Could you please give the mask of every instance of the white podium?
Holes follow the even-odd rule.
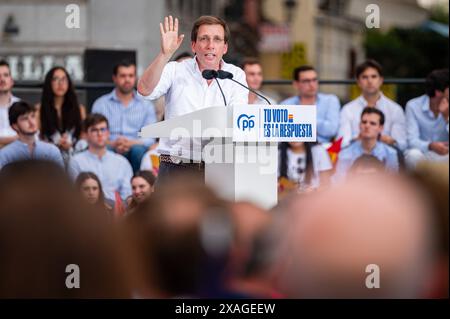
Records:
[[[313,135],[306,138],[292,137],[286,137],[286,127],[291,132],[295,124],[286,124],[292,121],[293,114],[286,112],[285,124],[275,117],[278,122],[273,124],[273,118],[263,120],[264,113],[272,110],[283,111],[288,107],[263,105],[265,106],[245,105],[244,106],[226,107],[222,106],[205,108],[194,112],[143,127],[140,133],[141,137],[177,138],[175,131],[182,132],[185,137],[187,133],[190,138],[212,138],[211,142],[204,147],[202,159],[205,163],[205,183],[210,187],[222,198],[233,201],[250,201],[264,208],[269,209],[277,204],[278,142],[290,140],[315,141],[315,107],[309,111],[312,124]],[[272,132],[279,135],[279,124],[283,136],[273,136]]]

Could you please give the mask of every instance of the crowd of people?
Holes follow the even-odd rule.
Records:
[[[148,187],[138,196],[132,191],[134,176],[145,176],[147,181],[153,185],[157,171],[157,166],[142,170],[140,165],[148,160],[144,158],[144,153],[156,146],[154,139],[140,139],[137,135],[143,126],[157,122],[153,103],[140,98],[135,92],[136,78],[135,65],[123,60],[114,67],[112,77],[116,87],[112,92],[97,99],[89,113],[78,100],[74,85],[67,71],[62,67],[55,67],[49,70],[45,77],[40,103],[33,105],[12,95],[13,81],[8,63],[0,60],[0,98],[1,104],[0,169],[17,160],[36,159],[53,161],[64,167],[86,196],[89,201],[101,201],[110,211],[117,207],[123,210],[131,203],[136,203],[137,199],[150,192]],[[95,194],[96,200],[91,197]]]
[[[203,79],[199,71],[219,68],[234,73],[236,79],[262,95],[263,69],[257,59],[244,59],[242,68],[223,62],[222,57],[228,50],[229,29],[221,18],[205,16],[198,19],[192,28],[191,41],[194,55],[170,61],[183,40],[178,34],[178,20],[167,16],[161,26],[161,51],[138,81],[135,64],[122,60],[112,69],[113,91],[97,99],[90,109],[79,103],[70,74],[62,67],[53,67],[45,77],[40,104],[33,105],[11,94],[14,84],[8,63],[0,60],[0,246],[5,247],[0,253],[0,297],[117,297],[140,298],[190,297],[240,298],[321,297],[446,297],[448,291],[448,196],[448,171],[449,107],[448,69],[434,70],[427,76],[423,95],[408,102],[404,108],[382,93],[383,67],[372,59],[358,65],[355,76],[362,95],[342,106],[336,95],[320,93],[318,72],[311,66],[300,66],[293,71],[293,84],[298,94],[278,103],[282,105],[317,105],[317,142],[279,143],[279,184],[286,193],[270,212],[249,203],[232,203],[220,198],[199,179],[199,171],[204,172],[201,153],[204,141],[139,138],[140,129],[161,119],[153,101],[163,98],[165,119],[182,115],[201,107],[223,103],[222,97],[232,105],[268,103],[257,95],[224,80],[221,93],[215,82]],[[64,268],[74,262],[79,266],[87,284],[80,289],[67,289]],[[370,289],[365,285],[366,267],[374,263],[382,269],[382,288]],[[329,146],[337,143],[341,146],[336,158],[330,157]],[[175,153],[189,162],[177,161],[166,155]],[[35,270],[27,270],[32,263]]]
[[[132,177],[133,196],[129,205],[133,209],[127,214],[117,216],[103,200],[101,184],[95,173],[80,173],[75,186],[59,164],[38,160],[15,161],[0,171],[0,297],[5,298],[351,298],[448,298],[448,166],[440,164],[423,165],[410,175],[389,174],[382,170],[369,174],[356,173],[339,185],[306,194],[292,194],[269,211],[246,202],[230,202],[217,197],[206,185],[190,175],[179,176],[151,192],[153,179],[141,173]],[[75,275],[67,271],[68,266],[77,267],[80,285],[74,288],[67,283]],[[378,287],[368,285],[373,275],[366,267],[378,267]]]

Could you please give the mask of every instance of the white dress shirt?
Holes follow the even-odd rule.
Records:
[[[21,100],[20,99],[16,97],[11,95],[11,97],[10,102],[6,105],[0,105],[0,137],[12,137],[17,135],[17,134],[11,127],[9,121],[9,109],[13,103],[14,103]]]
[[[224,100],[215,79],[209,86],[206,81],[202,76],[195,57],[181,62],[171,62],[167,63],[163,70],[160,80],[154,90],[147,96],[143,97],[147,99],[153,100],[165,95],[165,119],[169,119],[183,115],[202,109],[214,106],[224,106]],[[162,137],[159,144],[159,152],[197,161],[201,160],[202,143],[200,139],[190,139],[170,140]],[[219,81],[222,88],[228,106],[237,105],[244,105],[248,104],[248,90],[235,83],[230,80],[224,79]],[[221,64],[221,69],[232,73],[235,80],[247,85],[245,74],[243,70],[231,64],[225,63],[222,59]],[[193,140],[192,151],[190,146],[191,140]]]

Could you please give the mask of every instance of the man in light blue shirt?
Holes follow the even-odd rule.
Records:
[[[93,103],[92,113],[99,113],[105,116],[108,120],[110,128],[110,147],[116,152],[125,156],[130,162],[135,172],[139,169],[142,157],[148,149],[155,141],[153,138],[139,138],[138,134],[143,127],[156,122],[157,120],[154,106],[152,102],[144,99],[136,94],[134,87],[136,83],[136,67],[134,63],[123,61],[115,66],[113,72],[113,80],[115,84],[115,89],[110,93],[100,97]]]
[[[426,82],[426,94],[411,100],[406,104],[407,133],[409,148],[405,153],[405,160],[407,167],[413,169],[418,162],[427,160],[432,161],[449,161],[449,136],[448,125],[449,113],[448,109],[449,87],[449,74],[448,69],[444,70],[435,70],[428,75]]]
[[[4,166],[12,162],[23,160],[35,159],[52,161],[64,167],[62,156],[58,148],[52,144],[43,142],[36,139],[36,134],[38,130],[38,127],[35,107],[24,101],[19,101],[14,103],[9,109],[9,123],[12,129],[17,133],[18,139],[4,147],[0,151],[0,169]]]
[[[319,143],[324,143],[331,142],[338,132],[340,112],[340,103],[337,96],[330,94],[318,93],[318,80],[316,70],[311,66],[302,66],[296,68],[293,73],[294,80],[293,85],[298,92],[298,95],[289,98],[279,103],[282,105],[316,105],[317,113],[317,139]]]
[[[362,112],[360,123],[360,139],[355,141],[350,146],[340,151],[336,169],[336,173],[334,177],[336,180],[343,179],[355,161],[364,154],[369,154],[374,156],[383,163],[386,169],[394,172],[398,172],[399,168],[398,154],[396,150],[384,143],[378,140],[383,131],[384,119],[384,114],[378,109],[371,107],[366,107]]]
[[[406,149],[407,145],[406,132],[406,121],[404,112],[401,106],[382,94],[381,87],[384,81],[382,67],[379,63],[373,60],[368,60],[357,66],[356,71],[356,77],[357,83],[362,92],[361,96],[343,106],[340,117],[340,121],[339,136],[343,138],[342,143],[342,147],[348,146],[352,142],[360,138],[359,132],[361,113],[366,106],[370,106],[378,109],[383,113],[385,118],[384,129],[380,137],[380,141],[390,145],[402,151]]]
[[[88,150],[77,154],[72,157],[69,163],[69,172],[74,180],[80,172],[92,172],[96,174],[100,180],[104,191],[105,198],[111,201],[115,201],[115,192],[119,193],[121,198],[124,200],[131,195],[131,188],[130,181],[133,174],[131,166],[126,158],[107,149],[107,142],[109,138],[108,120],[103,115],[94,113],[87,116],[85,123],[86,136],[88,143]]]

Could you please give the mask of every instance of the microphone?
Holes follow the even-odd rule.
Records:
[[[223,79],[231,79],[233,78],[233,74],[230,72],[228,72],[223,70],[219,70],[217,71],[218,75],[218,78]]]
[[[222,95],[224,102],[225,106],[227,106],[227,104],[225,96],[217,78],[218,78],[218,71],[214,70],[207,69],[202,72],[202,77],[207,80],[215,79]]]
[[[229,79],[234,82],[238,84],[255,94],[263,99],[270,105],[271,105],[270,101],[265,97],[259,93],[245,85],[233,79],[233,74],[229,72],[221,70],[217,70],[219,71],[214,71],[217,73],[217,77],[220,79]]]
[[[207,79],[208,80],[215,78],[219,77],[218,76],[218,72],[214,70],[204,70],[202,73],[203,78]]]

